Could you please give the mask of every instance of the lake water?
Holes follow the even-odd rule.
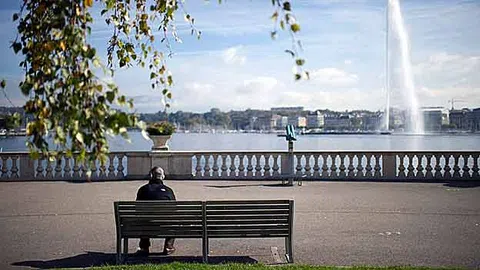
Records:
[[[458,135],[415,135],[394,134],[390,135],[299,135],[294,145],[295,150],[310,150],[314,151],[331,150],[357,150],[361,151],[380,150],[389,151],[416,150],[420,151],[437,150],[453,151],[458,150],[480,151],[480,134]],[[287,150],[287,143],[284,137],[279,137],[275,134],[231,133],[227,134],[189,133],[176,133],[169,142],[170,150],[177,150]],[[143,138],[140,132],[131,132],[131,144],[119,137],[110,139],[110,151],[147,151],[151,149],[152,142]],[[6,152],[13,151],[26,151],[25,142],[25,137],[0,137],[0,151]]]

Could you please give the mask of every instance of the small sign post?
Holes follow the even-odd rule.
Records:
[[[286,139],[288,142],[288,161],[289,167],[285,169],[289,170],[288,171],[288,184],[289,186],[293,186],[294,172],[295,168],[294,167],[294,156],[293,152],[294,148],[293,143],[296,139],[295,129],[293,125],[287,125],[286,128]]]

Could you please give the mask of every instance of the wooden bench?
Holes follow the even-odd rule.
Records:
[[[117,237],[116,241],[117,263],[122,262],[124,255],[128,255],[128,239],[145,237],[152,238],[163,238],[167,237],[184,238],[195,238],[202,239],[203,262],[208,262],[209,244],[209,239],[216,238],[285,238],[286,260],[293,264],[293,249],[292,238],[294,206],[293,200],[255,200],[233,201],[225,200],[223,201],[128,201],[114,202]],[[122,253],[122,238],[123,240],[123,254]]]

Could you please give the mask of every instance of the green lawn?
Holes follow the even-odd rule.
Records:
[[[96,267],[90,268],[96,270],[190,270],[188,269],[197,270],[332,270],[337,269],[345,270],[345,268],[356,270],[365,270],[369,269],[376,270],[432,270],[437,269],[441,270],[452,269],[464,269],[462,268],[448,268],[412,267],[407,266],[397,267],[371,267],[367,266],[343,267],[339,267],[299,265],[281,265],[273,266],[258,264],[221,264],[217,265],[185,263],[173,263],[169,264],[152,265],[150,264],[144,265],[130,265],[112,266]]]

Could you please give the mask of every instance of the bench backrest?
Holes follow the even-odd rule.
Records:
[[[206,206],[206,219],[208,238],[226,238],[249,237],[286,237],[290,234],[293,220],[293,201],[283,200],[267,200],[263,201],[207,201]]]
[[[145,237],[156,238],[172,237],[185,238],[200,238],[206,236],[210,238],[266,237],[286,237],[292,234],[293,216],[293,201],[285,200],[245,200],[241,201],[209,201],[205,202],[197,201],[126,201],[114,203],[117,233],[120,237],[133,238]]]
[[[122,237],[131,238],[148,237],[155,238],[172,237],[174,236],[184,238],[201,238],[203,234],[202,201],[135,201],[125,202],[115,202],[115,215],[117,227],[117,231]]]

